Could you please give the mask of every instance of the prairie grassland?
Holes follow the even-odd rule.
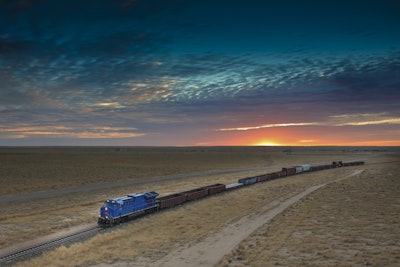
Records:
[[[242,167],[253,167],[271,163],[271,156],[260,148],[248,149],[240,148],[209,150],[192,148],[130,148],[125,150],[103,147],[105,148],[0,148],[0,177],[3,184],[0,190],[0,196],[54,189],[113,181],[191,172],[218,169],[224,169]]]
[[[262,148],[131,148],[124,149],[105,147],[51,148],[0,148],[0,180],[2,185],[0,189],[0,197],[40,191],[60,189],[72,186],[94,185],[100,183],[131,179],[218,169],[225,169],[248,168],[270,165],[276,156],[280,158],[281,150],[268,152]],[[28,201],[17,201],[0,203],[0,209],[2,213],[0,220],[0,249],[11,245],[65,228],[89,222],[95,222],[99,207],[105,199],[112,197],[150,190],[156,190],[163,194],[184,189],[189,189],[207,182],[211,183],[225,181],[235,177],[235,175],[207,175],[178,181],[173,183],[166,182],[150,183],[70,194],[52,197],[32,199]],[[239,172],[243,176],[247,172]]]
[[[22,264],[19,266],[42,266],[46,265],[65,266],[88,266],[99,263],[111,264],[120,261],[140,261],[144,256],[153,262],[176,249],[197,242],[209,234],[217,231],[226,225],[252,213],[257,213],[259,208],[263,203],[291,197],[316,180],[334,179],[340,170],[338,169],[323,177],[298,177],[297,181],[291,181],[283,179],[248,188],[244,188],[233,193],[226,193],[188,204],[147,217],[133,222],[106,233],[96,236],[85,242],[72,245],[68,248],[62,247],[51,252],[45,253],[43,256]]]
[[[310,151],[305,148],[294,148],[290,149],[279,147],[266,148],[260,147],[232,147],[210,148],[129,148],[125,149],[104,147],[96,148],[87,147],[73,148],[48,148],[0,148],[0,179],[2,183],[0,190],[0,196],[55,189],[114,181],[192,172],[225,169],[248,168],[272,165],[277,165],[281,167],[286,164],[303,163],[311,163],[321,161],[328,162],[333,159],[337,160],[343,158],[354,156],[354,151],[337,148],[319,148],[315,151]],[[304,161],[297,162],[300,159]]]
[[[400,259],[400,197],[400,156],[386,158],[386,163],[368,166],[361,175],[330,184],[315,192],[277,216],[271,222],[266,224],[246,239],[233,251],[224,257],[218,266],[398,266]]]
[[[132,265],[143,266],[151,266],[151,262],[156,261],[172,251],[197,242],[211,233],[216,232],[228,224],[236,221],[244,216],[251,214],[257,214],[262,206],[273,201],[283,201],[313,185],[331,181],[350,172],[354,167],[311,173],[286,179],[281,179],[238,190],[233,193],[227,193],[212,197],[140,219],[108,232],[94,237],[89,240],[66,247],[62,247],[27,262],[20,263],[20,266],[41,266],[45,265],[66,266],[88,266],[103,263],[110,264],[115,263],[117,267],[119,262],[129,262],[128,266]]]
[[[91,192],[70,194],[57,197],[32,200],[28,202],[13,202],[0,205],[4,215],[0,219],[0,227],[5,230],[0,232],[0,249],[15,244],[63,229],[83,224],[96,222],[99,208],[105,199],[112,197],[125,195],[129,193],[133,193],[144,192],[154,190],[163,195],[171,194],[206,185],[216,183],[231,183],[239,178],[260,174],[260,171],[250,171],[233,174],[210,175],[187,179],[181,179],[177,181],[166,181],[154,183],[149,183],[124,187],[114,188],[107,190],[99,190]]]
[[[146,148],[135,150],[120,151],[115,148],[69,149],[62,151],[47,148],[40,152],[28,150],[24,152],[31,162],[18,171],[16,161],[20,160],[20,154],[3,151],[0,155],[14,161],[8,169],[12,175],[4,178],[12,184],[8,189],[16,187],[25,179],[15,179],[15,186],[13,175],[22,174],[26,175],[30,174],[34,189],[28,186],[10,192],[15,193],[100,183],[105,181],[197,171],[206,171],[214,169],[231,169],[250,168],[276,165],[276,171],[282,167],[302,163],[314,164],[346,159],[373,156],[369,161],[386,161],[378,153],[366,152],[362,149],[322,148],[294,148],[290,150],[282,148],[216,148],[212,149],[196,148]],[[275,200],[284,200],[312,185],[333,180],[347,171],[344,169],[335,169],[328,172],[312,173],[292,179],[282,179],[210,198],[140,219],[106,233],[96,236],[85,242],[59,248],[40,257],[20,264],[34,266],[87,266],[103,262],[140,261],[141,256],[154,261],[174,249],[200,240],[210,233],[217,231],[225,225],[251,213],[257,213],[260,206]],[[163,181],[82,193],[74,193],[58,197],[32,200],[28,202],[0,204],[0,208],[7,211],[7,215],[0,219],[0,227],[6,231],[0,231],[0,248],[42,235],[51,233],[68,227],[96,221],[98,209],[104,199],[129,193],[154,190],[163,195],[213,183],[233,183],[239,178],[267,172],[250,170],[232,174],[206,175],[172,181]],[[74,173],[78,174],[72,179],[66,178]],[[41,167],[30,168],[36,163]],[[35,159],[31,159],[33,152]]]
[[[3,214],[0,220],[0,249],[15,244],[66,228],[96,221],[98,209],[102,202],[107,198],[151,190],[155,190],[163,195],[215,183],[231,183],[240,178],[279,170],[283,166],[301,163],[328,162],[349,157],[359,156],[360,151],[346,150],[339,148],[296,148],[292,149],[280,148],[240,147],[223,147],[221,148],[130,148],[123,150],[116,148],[0,148],[0,158],[5,164],[0,165],[0,172],[2,184],[0,191],[13,194],[91,184],[124,179],[199,171],[208,171],[214,169],[234,169],[272,166],[276,165],[275,169],[250,171],[242,171],[232,174],[206,175],[172,181],[164,181],[79,193],[72,193],[60,196],[34,199],[27,201],[19,201],[0,203],[0,208]]]

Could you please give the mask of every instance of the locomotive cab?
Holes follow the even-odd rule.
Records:
[[[118,203],[120,202],[112,199],[109,199],[104,202],[100,209],[100,213],[98,221],[98,224],[105,225],[114,224],[114,218],[118,218],[121,214],[122,204],[124,203]]]

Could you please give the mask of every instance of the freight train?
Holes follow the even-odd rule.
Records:
[[[363,161],[346,162],[338,161],[330,164],[315,166],[311,166],[307,164],[282,168],[281,171],[255,176],[238,179],[237,183],[227,184],[227,185],[218,183],[182,192],[160,197],[158,193],[154,191],[138,194],[131,194],[123,197],[110,199],[106,200],[100,209],[100,214],[98,220],[98,225],[102,227],[107,227],[115,225],[128,220],[136,215],[148,213],[170,208],[187,202],[192,201],[216,194],[263,182],[294,175],[309,172],[341,167],[364,165]]]

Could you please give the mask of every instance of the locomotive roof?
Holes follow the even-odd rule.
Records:
[[[138,198],[143,197],[148,198],[155,197],[159,195],[157,192],[151,191],[152,192],[143,193],[129,194],[129,195],[117,198],[112,198],[105,201],[109,203],[114,203],[123,204],[124,201],[131,200],[135,198]]]
[[[117,198],[112,198],[107,200],[107,202],[117,203],[121,203],[127,200],[130,200],[134,198],[139,197],[144,194],[132,194],[130,195],[129,195]]]

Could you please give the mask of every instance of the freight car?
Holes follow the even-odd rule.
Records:
[[[263,182],[272,180],[283,177],[287,176],[287,172],[284,170],[281,171],[272,173],[267,173],[269,174],[262,175],[258,177],[258,182]],[[287,168],[282,168],[285,169]]]
[[[350,166],[364,165],[364,162],[362,161],[358,161],[354,162],[350,162],[341,164],[346,167],[349,166]]]
[[[249,185],[257,183],[257,177],[247,177],[249,178],[244,178],[238,179],[238,183],[242,183],[244,185]]]
[[[282,168],[282,172],[285,173],[285,176],[288,176],[296,174],[296,168],[292,167],[288,168]]]
[[[178,193],[157,198],[157,200],[159,203],[159,209],[165,209],[173,207],[181,204],[185,202],[198,199],[207,196],[220,193],[226,190],[226,186],[223,184],[213,184],[211,185],[210,185],[198,188],[183,192]]]
[[[159,209],[165,209],[173,207],[181,204],[185,202],[187,197],[185,194],[180,193],[176,193],[176,194],[169,195],[161,197],[160,196],[157,200],[159,201]]]
[[[295,174],[296,174],[304,172],[310,171],[310,165],[306,164],[301,165],[293,166],[294,171],[295,169]]]
[[[183,192],[182,193],[182,194],[186,195],[186,201],[196,200],[197,199],[202,198],[208,195],[208,189],[204,187],[200,187],[202,188],[198,188]]]
[[[211,185],[205,187],[208,188],[208,195],[211,195],[220,193],[226,190],[226,186],[224,184],[216,183],[218,184],[215,184]]]
[[[103,226],[112,226],[121,222],[128,220],[130,216],[140,213],[144,212],[153,211],[158,208],[158,202],[156,198],[159,194],[154,191],[141,194],[131,194],[123,197],[110,199],[106,200],[103,205],[100,209],[100,214],[98,220],[98,225]]]
[[[226,190],[228,191],[236,189],[243,187],[243,184],[241,183],[231,183],[233,184],[229,184],[225,186]]]
[[[337,161],[339,162],[332,162],[332,167],[335,168],[339,167],[343,167],[343,165],[342,161]]]
[[[181,193],[182,194],[186,195],[186,201],[196,200],[207,196],[215,194],[220,193],[226,190],[225,185],[223,184],[221,184],[217,183],[219,184],[214,184],[202,187],[189,190]]]
[[[325,165],[313,166],[310,167],[310,171],[316,171],[328,169],[332,168],[332,166],[330,163],[329,165]]]

